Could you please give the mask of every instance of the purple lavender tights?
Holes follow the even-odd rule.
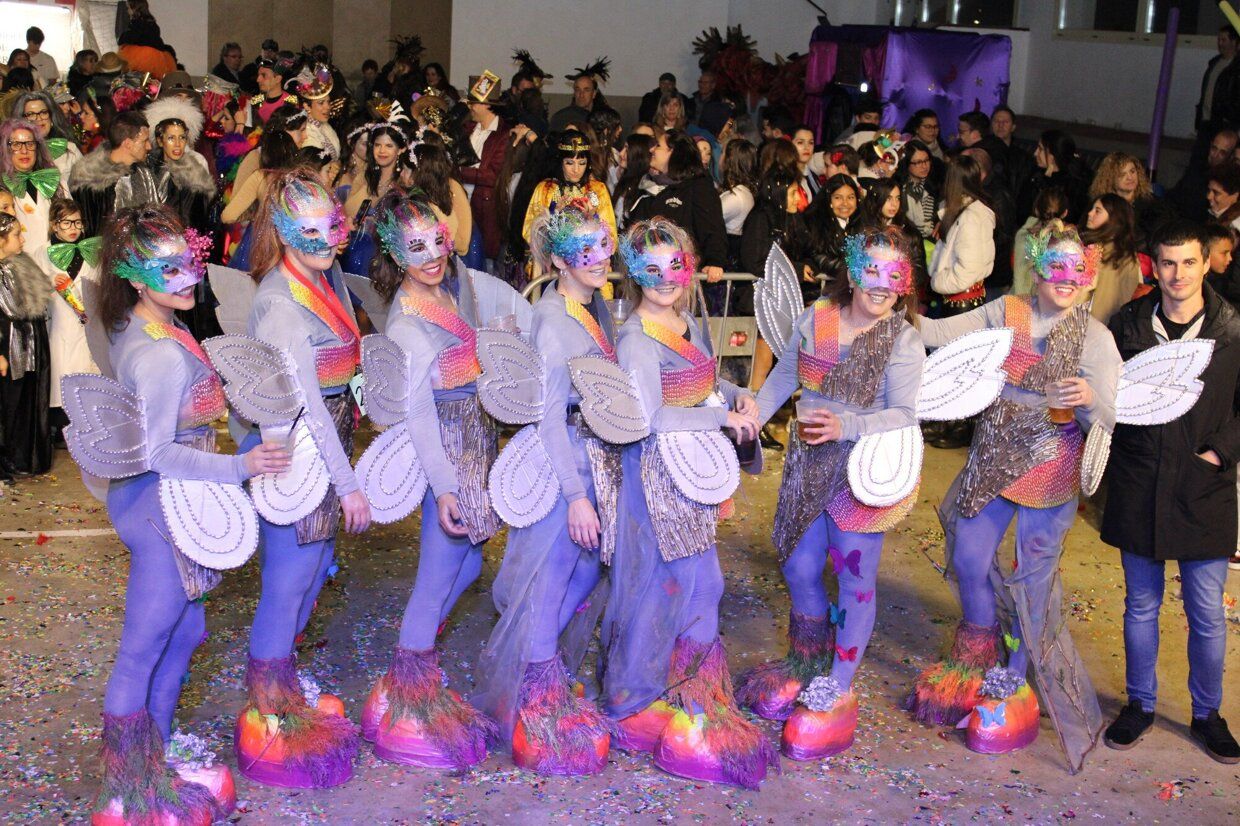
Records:
[[[263,660],[284,658],[293,652],[295,640],[305,627],[334,559],[335,538],[297,545],[296,525],[274,525],[260,517],[261,549],[260,559],[262,587],[251,630],[250,657]],[[256,428],[242,441],[238,453],[244,453],[260,442]]]
[[[1016,534],[1018,569],[1012,580],[1019,580],[1026,599],[1039,621],[1047,615],[1043,611],[1049,596],[1062,549],[1063,540],[1076,515],[1077,498],[1059,506],[1048,508],[1022,507],[997,496],[975,518],[956,517],[951,568],[958,581],[963,617],[968,622],[985,627],[992,627],[997,620],[996,599],[991,577],[996,552],[1013,517],[1017,519]],[[1010,658],[1008,667],[1022,675],[1026,673],[1029,646],[1022,644]],[[1019,619],[1013,615],[1011,635],[1020,640],[1026,632],[1040,638],[1042,621],[1036,628],[1022,629]]]
[[[158,500],[158,474],[150,473],[111,484],[108,496],[108,511],[121,540],[131,552],[124,620],[118,653],[105,691],[104,712],[123,717],[146,706],[166,742],[169,736],[173,715],[190,658],[203,637],[205,624],[203,604],[187,600],[176,565],[171,544],[165,537],[169,535]]]
[[[724,581],[717,553],[717,546],[713,545],[702,553],[664,563],[674,579],[688,590],[688,598],[681,611],[681,629],[677,636],[682,636],[701,643],[712,643],[719,635],[719,605],[724,592]]]
[[[398,645],[407,649],[424,650],[434,646],[439,625],[446,620],[459,597],[480,576],[482,564],[482,543],[472,544],[468,537],[451,537],[445,533],[439,523],[437,504],[433,493],[429,488],[422,503],[419,559],[414,585],[403,616]]]
[[[876,586],[884,533],[858,533],[841,530],[825,511],[807,529],[782,567],[794,612],[809,617],[830,617],[835,627],[837,648],[830,674],[847,690],[850,686],[872,635],[876,614]],[[838,582],[838,599],[833,613],[822,575],[830,559]],[[830,547],[839,552],[838,557],[829,554]]]

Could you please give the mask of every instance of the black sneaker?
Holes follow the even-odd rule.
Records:
[[[1154,714],[1143,710],[1138,702],[1130,702],[1121,711],[1117,718],[1106,730],[1104,737],[1105,742],[1108,747],[1118,750],[1126,750],[1134,748],[1154,722]]]
[[[1209,756],[1218,762],[1226,764],[1240,763],[1240,746],[1231,734],[1225,720],[1219,715],[1217,710],[1212,710],[1207,717],[1202,719],[1193,718],[1190,728],[1191,734],[1203,747]]]

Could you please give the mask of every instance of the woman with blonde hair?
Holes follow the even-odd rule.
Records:
[[[687,125],[687,115],[684,108],[684,102],[680,95],[673,93],[662,98],[656,111],[655,124],[664,130],[684,130]]]

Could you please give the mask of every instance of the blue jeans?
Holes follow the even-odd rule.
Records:
[[[1226,636],[1225,617],[1222,602],[1229,560],[1222,559],[1178,561],[1184,606],[1189,626],[1188,642],[1189,684],[1193,718],[1203,718],[1221,706]],[[1154,712],[1157,689],[1156,667],[1159,643],[1159,615],[1165,587],[1165,562],[1123,551],[1122,558],[1126,588],[1124,622],[1124,637],[1126,657],[1126,686],[1129,700],[1139,702],[1145,712]]]

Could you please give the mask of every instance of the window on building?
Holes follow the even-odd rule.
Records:
[[[910,26],[938,24],[977,27],[1010,27],[1015,26],[1018,0],[896,0],[893,21],[895,25]]]
[[[1062,31],[1119,33],[1135,35],[1165,34],[1169,8],[1178,5],[1180,9],[1178,33],[1183,36],[1213,36],[1226,21],[1215,0],[1058,0],[1057,28]]]

